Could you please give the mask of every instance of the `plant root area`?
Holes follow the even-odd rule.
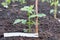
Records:
[[[46,17],[40,18],[39,19],[39,24],[40,22],[39,27],[39,37],[38,38],[34,38],[22,37],[9,37],[5,38],[3,34],[3,33],[10,32],[23,32],[23,29],[28,29],[28,26],[26,25],[21,24],[21,23],[14,25],[13,24],[14,20],[17,19],[27,19],[27,13],[25,12],[23,12],[19,9],[25,6],[27,6],[35,4],[35,2],[30,0],[29,1],[27,0],[27,3],[22,5],[18,2],[14,3],[11,3],[9,6],[9,8],[4,8],[1,4],[1,2],[4,0],[0,0],[0,40],[60,40],[60,22],[58,20],[54,19],[53,14],[50,14],[50,9],[54,7],[51,7],[49,3],[47,2],[43,2],[43,3],[39,1],[39,6],[38,4],[39,8],[38,11],[39,9],[39,13],[43,13],[47,15]],[[35,26],[33,25],[31,29],[33,33],[34,31],[35,33]],[[57,14],[58,19],[60,16],[60,14]],[[58,10],[59,12],[59,8],[58,6]]]

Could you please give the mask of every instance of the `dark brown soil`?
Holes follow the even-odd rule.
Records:
[[[14,20],[18,18],[23,19],[27,19],[27,17],[26,12],[23,12],[19,9],[26,5],[31,5],[35,4],[34,1],[29,0],[29,1],[26,2],[28,3],[21,5],[19,2],[13,3],[10,4],[8,9],[4,8],[0,3],[0,40],[60,40],[60,22],[59,22],[55,19],[54,19],[52,14],[50,14],[50,9],[53,7],[50,7],[50,4],[46,2],[43,3],[41,2],[40,1],[38,7],[39,5],[39,13],[45,13],[47,16],[44,18],[39,18],[39,24],[40,22],[39,27],[39,38],[32,38],[18,37],[13,37],[5,38],[3,37],[3,33],[8,32],[23,32],[23,29],[28,29],[27,25],[19,24],[13,25]],[[34,33],[35,28],[34,30],[35,27],[33,26],[32,28]],[[58,19],[60,16],[58,13],[57,15]],[[59,6],[58,9],[59,11]],[[1,2],[3,0],[0,1]]]

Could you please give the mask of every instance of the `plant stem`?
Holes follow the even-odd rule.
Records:
[[[55,8],[54,13],[54,17],[56,20],[57,16],[56,13],[57,15],[57,4],[55,4],[54,10]],[[55,1],[56,3],[56,0]]]
[[[30,17],[29,20],[29,32],[31,32],[30,20]]]
[[[30,18],[28,18],[28,19],[29,24],[28,22],[29,32],[31,32],[30,20]],[[29,15],[27,16],[30,16],[30,13],[28,12]]]
[[[35,9],[36,7],[36,16],[38,13],[38,0],[36,0],[35,5],[36,3],[35,7],[36,5]],[[36,17],[36,33],[38,33],[38,17]]]

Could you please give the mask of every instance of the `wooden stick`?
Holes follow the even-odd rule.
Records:
[[[55,4],[54,11],[54,17],[56,20],[57,16],[57,4]],[[53,1],[56,2],[58,0]]]
[[[36,0],[35,4],[36,14],[37,16],[38,12],[38,0]],[[36,17],[36,33],[38,33],[38,17]]]

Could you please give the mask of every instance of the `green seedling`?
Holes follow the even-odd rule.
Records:
[[[59,0],[52,0],[51,2],[51,6],[55,5],[54,6],[54,17],[56,20],[57,17],[56,13],[57,15],[57,9],[59,2]],[[49,11],[52,12],[53,10]]]
[[[12,24],[16,24],[20,22],[22,23],[23,22],[24,23],[28,25],[29,29],[29,32],[31,32],[31,27],[34,23],[35,25],[35,22],[31,20],[30,19],[29,17],[28,19],[28,20],[24,22],[24,18],[23,21],[21,20],[22,19],[16,19],[14,23]],[[32,6],[25,6],[22,8],[20,9],[23,11],[27,11],[27,15],[28,17],[34,12],[34,8],[33,10],[34,5],[30,5]]]
[[[32,32],[30,31],[31,29],[31,25],[35,24],[36,25],[34,21],[31,20],[31,18],[39,17],[43,17],[47,15],[43,14],[40,14],[36,15],[35,12],[34,8],[33,10],[34,6],[35,5],[30,5],[32,6],[26,6],[20,9],[23,11],[27,11],[28,21],[27,23],[29,28],[29,32]]]
[[[8,8],[8,5],[12,2],[16,2],[16,1],[21,3],[22,4],[27,2],[24,0],[5,0],[5,1],[1,3],[3,7]]]
[[[23,11],[27,11],[27,15],[28,17],[33,14],[34,10],[33,7],[34,9],[34,5],[30,5],[32,6],[25,6],[22,8],[20,9]],[[29,17],[28,20],[27,24],[29,28],[29,32],[31,32],[31,25],[34,24],[33,22]]]
[[[16,24],[18,23],[21,22],[22,24],[27,24],[28,25],[29,31],[28,32],[31,32],[31,27],[32,27],[32,25],[36,25],[34,21],[30,19],[35,18],[35,17],[44,17],[44,16],[47,16],[45,14],[39,14],[37,15],[35,13],[33,8],[34,8],[34,5],[31,5],[31,6],[24,6],[23,8],[21,8],[22,11],[27,11],[28,20],[24,20],[25,19],[21,20],[21,19],[17,19],[17,20],[15,20],[15,22],[13,24]],[[22,22],[23,22],[23,23]]]

